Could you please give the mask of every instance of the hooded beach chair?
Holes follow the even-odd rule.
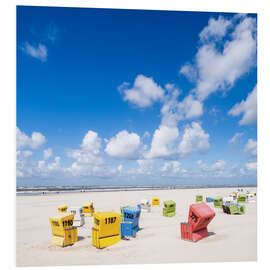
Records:
[[[93,204],[93,202],[84,204],[83,205],[82,207],[84,216],[89,216],[89,217],[93,216],[94,212],[95,212]]]
[[[150,200],[144,199],[142,199],[140,205],[141,205],[141,209],[142,211],[151,212],[151,205],[149,201]]]
[[[123,219],[121,222],[121,236],[122,238],[127,237],[136,237],[136,233],[140,230],[139,226],[139,222],[141,211],[141,206],[139,205],[136,206],[138,207],[130,207],[132,206],[124,207],[122,209],[122,213]]]
[[[206,202],[213,202],[213,198],[209,197],[206,197]]]
[[[163,211],[163,216],[170,217],[175,216],[176,212],[176,204],[175,202],[171,200],[166,200],[168,201],[164,201],[163,204],[164,204]]]
[[[222,208],[223,202],[223,198],[221,197],[217,197],[213,199],[214,207],[217,208]]]
[[[73,224],[75,227],[79,227],[84,225],[85,223],[84,215],[83,212],[82,207],[70,207],[70,211],[74,216],[74,220]]]
[[[240,203],[246,203],[247,201],[247,195],[242,193],[238,195],[237,202]]]
[[[204,202],[203,201],[203,196],[201,195],[196,195],[196,203]]]
[[[247,202],[255,202],[255,196],[252,194],[250,192],[247,196]]]
[[[92,227],[92,245],[97,248],[104,248],[111,245],[115,244],[121,240],[120,227],[120,214],[115,212],[97,212],[93,214],[94,227]]]
[[[49,218],[49,219],[51,226],[52,233],[52,237],[51,242],[56,245],[58,246],[65,247],[63,246],[73,245],[76,241],[77,243],[77,228],[73,226],[74,215],[72,214],[67,214],[63,213]]]
[[[196,242],[201,239],[206,237],[209,236],[208,230],[207,227],[210,222],[211,222],[215,215],[215,212],[205,203],[197,203],[199,204],[194,204],[190,205],[189,214],[187,223],[181,223],[181,239]]]
[[[224,197],[223,200],[223,204],[228,203],[234,203],[235,201],[234,197],[232,197],[234,196],[230,194],[228,197]]]
[[[62,205],[58,207],[58,212],[59,214],[63,213],[67,213],[68,206],[66,205]]]
[[[245,214],[245,206],[243,205],[238,204],[234,203],[225,203],[223,206],[223,212],[228,214],[235,215],[240,215]]]
[[[152,206],[160,206],[160,201],[159,197],[153,197],[152,202]]]

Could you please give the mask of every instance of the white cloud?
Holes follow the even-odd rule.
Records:
[[[212,170],[220,170],[224,169],[224,168],[226,164],[227,163],[223,160],[218,160],[218,161],[214,163],[211,167]]]
[[[138,75],[135,80],[133,87],[129,89],[127,89],[127,83],[122,84],[118,89],[124,94],[124,100],[134,104],[141,108],[148,107],[152,105],[155,102],[162,99],[164,94],[164,90],[158,85],[156,84],[152,78],[147,77],[143,75]]]
[[[175,149],[172,148],[174,143],[178,137],[179,133],[178,128],[176,127],[171,127],[163,125],[160,125],[160,126],[154,133],[151,145],[151,148],[149,152],[145,154],[146,159],[147,158],[169,158],[171,155],[175,154]]]
[[[188,80],[192,82],[196,80],[197,78],[197,70],[189,63],[188,63],[181,67],[181,68],[179,72],[179,73],[184,75]]]
[[[177,161],[168,161],[167,163],[166,161],[161,169],[161,171],[165,173],[165,172],[168,173],[176,174],[181,172],[181,167],[180,169],[181,163]]]
[[[233,137],[229,140],[229,143],[233,144],[237,142],[238,141],[240,137],[242,137],[244,133],[237,133],[239,132],[235,133]]]
[[[144,174],[148,175],[152,174],[153,166],[153,160],[149,160],[141,159],[142,160],[137,160],[137,165],[138,163],[139,167],[135,172],[135,173],[140,174]]]
[[[209,149],[210,147],[209,138],[209,134],[205,133],[205,131],[201,128],[200,124],[196,122],[191,122],[191,126],[187,126],[184,131],[184,134],[180,143],[179,144],[178,149],[180,156],[184,156],[190,153],[200,151],[198,152],[203,152]]]
[[[43,152],[44,161],[45,160],[51,159],[49,158],[52,156],[53,152],[51,148],[47,148],[49,149],[45,149]]]
[[[47,59],[47,50],[46,46],[42,44],[38,44],[38,46],[36,47],[33,46],[27,42],[25,42],[24,47],[23,45],[22,49],[24,52],[32,57],[42,61],[43,62],[45,62]]]
[[[61,168],[60,163],[61,158],[59,156],[55,157],[55,158],[54,162],[48,164],[48,170],[52,171],[59,170]]]
[[[99,165],[103,163],[104,162],[101,156],[100,147],[101,149],[101,140],[96,132],[89,130],[85,136],[84,137],[80,149],[69,150],[67,153],[68,156],[75,159],[78,163],[93,165]]]
[[[202,31],[200,35],[202,43],[198,50],[193,67],[198,75],[195,89],[192,91],[201,101],[205,99],[212,93],[219,91],[226,91],[233,87],[236,80],[251,69],[256,63],[256,51],[257,47],[256,38],[256,19],[245,16],[235,16],[229,21],[220,17],[216,20],[210,19],[209,24]],[[229,37],[220,44],[220,38],[226,34],[226,30],[229,26],[232,31]]]
[[[190,119],[198,117],[203,114],[203,106],[201,102],[195,99],[194,98],[192,95],[188,95],[183,101],[178,104],[178,108],[181,113],[182,111],[183,117],[183,118]]]
[[[203,114],[203,106],[201,102],[196,99],[195,99],[193,95],[189,95],[184,98],[181,102],[178,101],[179,93],[180,95],[179,89],[175,88],[170,90],[170,92],[166,95],[164,99],[164,103],[161,109],[162,119],[162,125],[172,126],[176,126],[179,121],[185,119],[190,119],[198,117]]]
[[[105,149],[105,152],[109,155],[116,158],[121,159],[136,159],[138,156],[138,151],[140,144],[140,136],[135,133],[129,133],[125,130],[124,130],[122,131],[121,131],[115,136],[110,139]]]
[[[121,163],[117,168],[118,172],[121,173],[122,173],[123,169],[123,165]]]
[[[231,24],[231,21],[230,21],[226,19],[222,16],[219,16],[217,20],[216,20],[213,18],[210,19],[208,23],[208,24],[199,35],[200,36],[200,40],[204,42],[208,41],[210,39],[220,40],[221,38],[225,36],[226,33],[228,28]]]
[[[26,158],[30,157],[31,155],[32,157],[33,152],[28,150],[24,150],[26,151],[22,151],[23,156]]]
[[[256,171],[257,169],[257,162],[248,162],[250,163],[246,163],[246,166],[247,170],[252,171]]]
[[[232,109],[228,112],[229,115],[236,116],[243,114],[243,116],[241,120],[239,122],[240,125],[246,125],[253,124],[257,122],[257,86],[255,86],[252,92],[249,93],[247,99],[242,101],[241,102],[234,105]]]
[[[245,152],[249,152],[251,154],[255,156],[257,155],[257,141],[256,141],[252,139],[248,139],[248,141],[246,145],[245,146],[244,150]]]
[[[100,153],[101,141],[101,139],[99,138],[97,133],[93,131],[89,130],[83,139],[81,146],[81,148],[92,153],[96,155]]]
[[[34,149],[38,149],[41,146],[46,142],[46,138],[41,133],[37,132],[33,132],[30,138],[25,133],[21,132],[19,128],[17,126],[16,131],[16,141],[17,149],[30,148]]]

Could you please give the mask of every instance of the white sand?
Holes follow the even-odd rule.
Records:
[[[246,215],[228,215],[223,213],[222,209],[214,208],[216,215],[213,221],[209,224],[208,229],[212,235],[196,243],[180,240],[180,222],[186,222],[190,203],[194,203],[196,194],[213,197],[218,196],[226,196],[237,189],[233,188],[215,188],[210,189],[169,190],[114,192],[78,193],[30,196],[17,196],[16,201],[17,206],[16,213],[16,254],[17,266],[44,266],[110,264],[130,264],[161,263],[242,261],[253,261],[257,259],[257,203],[246,203]],[[162,207],[153,208],[151,213],[142,212],[139,225],[143,229],[137,233],[137,237],[129,240],[123,240],[112,246],[99,250],[91,245],[91,236],[92,218],[86,216],[86,224],[78,230],[79,241],[72,246],[61,248],[51,244],[51,230],[48,218],[56,214],[58,206],[64,204],[71,206],[80,206],[84,203],[93,200],[95,209],[99,211],[113,211],[120,212],[119,205],[137,205],[143,197],[150,200],[155,196],[159,196],[162,201],[170,199],[176,202],[177,214],[173,217],[162,217]],[[248,188],[248,190],[256,192],[256,188]],[[213,208],[213,203],[208,204]]]

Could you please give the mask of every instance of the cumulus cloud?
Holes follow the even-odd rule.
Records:
[[[229,140],[229,143],[233,144],[237,142],[238,141],[240,137],[242,137],[244,133],[237,133],[239,132],[235,133],[233,137]]]
[[[38,46],[36,47],[32,45],[27,42],[25,42],[25,43],[22,47],[22,51],[34,58],[35,58],[43,62],[46,62],[47,58],[47,48],[46,46],[42,44],[38,44]]]
[[[49,149],[45,149],[43,152],[44,161],[45,160],[51,159],[49,158],[52,156],[53,152],[51,148],[47,148]]]
[[[179,72],[179,73],[184,75],[188,80],[192,82],[196,80],[197,78],[197,71],[194,67],[194,66],[189,63],[188,63],[181,67],[181,68]]]
[[[257,46],[256,39],[256,19],[245,16],[235,16],[229,21],[220,16],[217,20],[212,18],[200,34],[201,41],[202,43],[197,52],[193,67],[198,75],[196,82],[196,86],[193,92],[201,101],[207,98],[212,93],[219,91],[226,91],[233,87],[236,80],[251,69],[256,63],[256,50]],[[229,26],[232,33],[222,41],[220,40],[226,33]]]
[[[153,160],[139,159],[141,160],[137,160],[137,163],[139,167],[138,168],[136,171],[137,174],[143,174],[148,175],[152,174],[153,168]]]
[[[165,173],[172,174],[177,174],[181,172],[181,163],[177,161],[168,161],[167,163],[166,161],[161,169],[161,170],[165,175]]]
[[[151,144],[151,148],[150,151],[145,154],[146,159],[147,158],[168,158],[172,155],[175,154],[175,148],[173,148],[173,145],[177,138],[178,138],[179,132],[177,127],[171,127],[163,125],[159,125],[161,126],[159,128],[155,130]]]
[[[199,123],[195,122],[193,122],[185,128],[184,133],[182,139],[179,144],[178,149],[179,155],[184,156],[190,153],[195,152],[203,152],[209,149],[210,147],[209,139],[210,135],[205,132],[202,128]]]
[[[246,166],[247,170],[252,171],[256,171],[257,169],[257,162],[250,162],[246,163]]]
[[[228,112],[229,115],[236,116],[243,115],[242,119],[239,122],[240,125],[246,125],[253,124],[257,122],[257,86],[255,86],[252,92],[249,93],[247,99],[242,101],[241,102],[234,105],[232,109]]]
[[[179,121],[185,119],[192,119],[200,116],[203,112],[203,106],[201,102],[195,99],[193,95],[189,95],[184,98],[181,102],[178,101],[179,91],[178,89],[174,89],[174,90],[166,96],[165,101],[161,109],[162,119],[162,125],[172,126],[176,126]]]
[[[140,74],[136,78],[133,87],[128,89],[128,85],[126,82],[117,88],[124,94],[124,101],[128,101],[133,104],[141,108],[149,107],[150,106],[155,102],[162,99],[164,94],[164,91],[153,79]]]
[[[101,141],[101,139],[99,138],[97,133],[93,131],[89,130],[85,136],[84,137],[81,146],[81,148],[87,151],[89,151],[96,155],[100,153]]]
[[[248,139],[248,141],[246,145],[245,146],[244,151],[250,153],[252,155],[256,156],[257,154],[257,141],[256,141],[252,139]]]
[[[231,21],[226,19],[222,16],[219,16],[217,20],[216,20],[213,18],[210,19],[208,23],[208,26],[205,27],[199,35],[202,42],[204,42],[208,41],[212,39],[219,40],[223,37],[224,37],[226,33],[228,28],[231,24],[232,23]]]
[[[110,139],[106,146],[105,151],[107,154],[115,158],[122,159],[136,159],[138,156],[138,150],[141,142],[140,141],[140,136],[135,133],[129,133],[125,130],[123,130]]]
[[[75,149],[67,151],[67,155],[72,158],[74,158],[80,165],[80,163],[92,165],[99,165],[103,163],[103,158],[102,158],[100,150],[101,146],[101,140],[96,132],[89,130],[85,136],[84,137],[79,149]]]
[[[224,168],[226,164],[227,163],[223,160],[218,160],[218,161],[214,163],[211,167],[212,170],[220,170],[224,169]]]
[[[37,132],[33,132],[30,138],[29,136],[28,136],[24,133],[17,127],[16,130],[16,141],[17,149],[30,148],[34,149],[38,149],[41,146],[46,142],[46,138],[41,133]]]

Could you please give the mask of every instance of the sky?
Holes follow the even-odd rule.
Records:
[[[257,15],[253,14],[166,11],[39,7],[17,6],[17,163],[17,186],[72,185],[242,185],[257,184]]]

